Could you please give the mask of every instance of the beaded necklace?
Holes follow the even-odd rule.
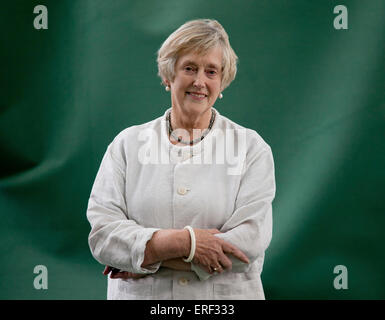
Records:
[[[169,135],[173,137],[174,139],[180,143],[187,145],[192,145],[198,142],[203,140],[204,138],[208,133],[211,129],[215,120],[216,114],[216,113],[213,108],[212,111],[212,113],[209,125],[210,126],[206,129],[205,129],[201,137],[195,139],[188,142],[189,141],[184,141],[181,136],[178,137],[174,135],[173,129],[171,123],[171,111],[168,113],[166,118],[168,125],[168,129]]]

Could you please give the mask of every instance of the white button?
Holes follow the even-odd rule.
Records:
[[[181,286],[187,286],[189,281],[188,279],[184,278],[180,278],[178,281]]]
[[[183,187],[179,187],[177,190],[178,194],[183,195],[185,195],[187,193],[187,189]]]

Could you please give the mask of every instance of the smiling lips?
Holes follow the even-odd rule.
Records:
[[[186,92],[187,94],[195,100],[201,101],[202,100],[207,97],[207,95],[203,93],[193,92]]]

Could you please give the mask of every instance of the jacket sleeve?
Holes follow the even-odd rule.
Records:
[[[235,209],[233,213],[220,230],[223,233],[214,235],[234,245],[246,254],[250,261],[250,264],[246,264],[230,255],[229,257],[232,261],[232,272],[247,272],[253,263],[258,259],[261,272],[264,259],[264,253],[270,243],[272,236],[272,202],[275,196],[275,183],[274,162],[270,146],[266,145],[260,150],[255,152],[252,149],[246,160],[235,205]],[[210,275],[198,266],[192,264],[192,269],[202,281],[208,279]]]
[[[146,268],[141,268],[144,258],[144,253],[147,242],[158,229],[154,228],[146,228],[137,224],[134,220],[128,218],[125,193],[125,170],[123,162],[113,153],[112,144],[110,144],[103,158],[91,191],[87,211],[87,218],[91,226],[91,229],[88,240],[92,255],[101,264],[112,266],[119,269],[135,273],[154,273],[159,269],[160,263],[154,264]]]

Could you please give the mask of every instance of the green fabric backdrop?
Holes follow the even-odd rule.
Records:
[[[92,258],[86,241],[90,228],[85,214],[90,191],[103,154],[110,141],[124,128],[149,121],[161,115],[170,104],[169,94],[160,85],[156,65],[156,51],[169,34],[187,20],[198,18],[213,18],[222,23],[240,60],[238,76],[215,106],[221,113],[236,122],[259,132],[272,148],[275,159],[277,192],[273,206],[274,228],[272,241],[267,253],[262,277],[267,299],[385,299],[385,238],[383,229],[385,225],[385,1],[231,0],[206,0],[184,1],[177,0],[107,1],[102,0],[24,1],[4,2],[1,9],[0,94],[0,242],[1,250],[0,299],[106,299],[106,279],[102,274],[103,267]],[[48,7],[48,30],[37,30],[33,28],[34,8],[38,3]],[[348,30],[335,30],[333,7],[343,3],[348,9]],[[36,290],[33,285],[35,265],[45,265],[48,269],[48,290]],[[348,290],[336,290],[333,285],[335,265],[345,265],[348,270]]]

